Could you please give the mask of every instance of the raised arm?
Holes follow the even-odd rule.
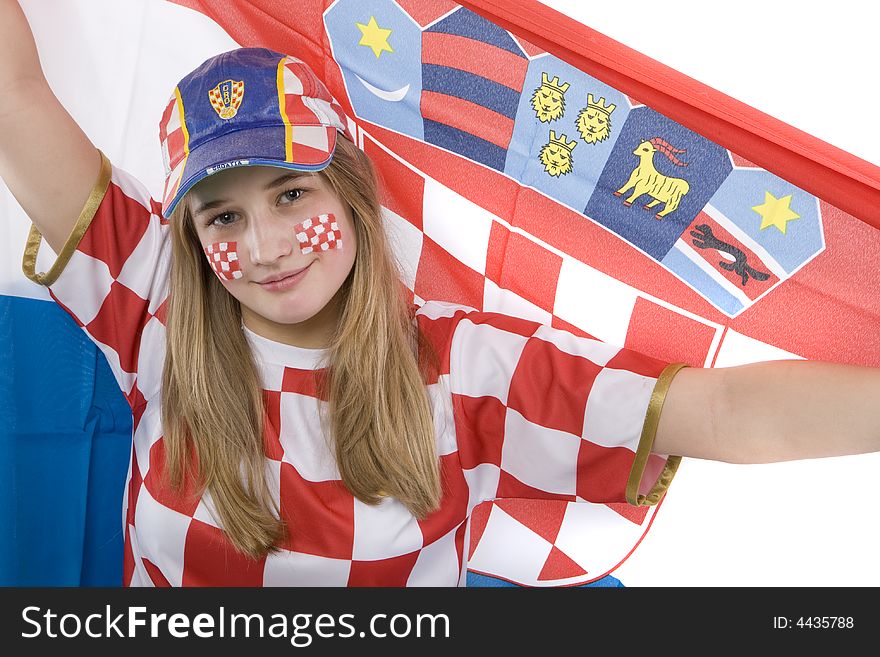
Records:
[[[653,447],[654,452],[737,463],[762,463],[880,451],[880,368],[865,367],[812,361],[782,360],[715,369],[686,368],[679,371],[671,383],[664,402]]]
[[[54,251],[59,252],[67,239],[99,175],[101,160],[95,147],[54,95],[44,76],[31,30],[17,0],[0,0],[0,87],[3,91],[3,99],[0,103],[0,176]]]

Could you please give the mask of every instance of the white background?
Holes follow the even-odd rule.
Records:
[[[562,12],[609,37],[699,81],[874,164],[880,165],[880,130],[876,129],[880,115],[880,33],[880,3],[873,0],[739,0],[725,3],[690,0],[628,0],[616,4],[577,0],[545,0],[541,3]]]
[[[738,466],[685,459],[648,536],[631,558],[615,573],[627,586],[778,586],[880,586],[880,523],[874,500],[880,454],[771,465]],[[725,4],[672,0],[663,3],[629,0],[625,3],[549,2],[588,25],[672,67],[863,158],[880,164],[880,131],[876,129],[878,100],[877,43],[878,10],[868,3],[844,0],[833,3],[744,1]],[[158,0],[22,0],[35,31],[46,74],[59,97],[97,145],[160,196],[162,166],[157,143],[157,120],[176,81],[206,58],[236,45],[205,17]],[[28,224],[8,195],[0,195],[0,213],[12,216],[0,224],[0,239],[8,250],[0,266],[0,292],[47,298],[44,291],[21,277],[20,256]]]

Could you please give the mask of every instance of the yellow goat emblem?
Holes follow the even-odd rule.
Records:
[[[631,189],[634,190],[623,203],[627,208],[640,196],[647,194],[653,199],[643,208],[650,209],[661,203],[665,203],[664,208],[654,216],[659,221],[678,207],[682,197],[689,192],[689,185],[686,180],[663,175],[657,171],[653,163],[654,152],[660,152],[677,166],[688,166],[688,163],[680,161],[675,154],[685,153],[686,149],[676,149],[658,136],[650,140],[642,141],[633,152],[639,159],[639,164],[632,172],[627,183],[613,194],[619,197]]]

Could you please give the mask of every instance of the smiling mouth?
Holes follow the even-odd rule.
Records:
[[[298,275],[304,272],[310,267],[312,263],[300,269],[293,272],[287,274],[279,278],[274,278],[270,280],[260,281],[255,281],[257,284],[264,285],[281,282]]]
[[[312,264],[311,262],[309,265],[292,274],[280,279],[261,283],[257,282],[258,285],[265,290],[272,292],[277,292],[293,288],[306,276]]]

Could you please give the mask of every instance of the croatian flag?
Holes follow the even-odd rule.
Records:
[[[343,0],[288,3],[281,0],[129,2],[122,11],[108,0],[45,7],[25,2],[52,87],[99,148],[161,198],[161,165],[156,129],[169,92],[180,78],[206,58],[237,46],[263,46],[296,55],[317,71],[346,112],[350,130],[381,172],[385,224],[415,301],[445,300],[526,318],[695,367],[724,367],[764,360],[794,358],[880,365],[880,169],[743,105],[531,0],[509,3],[432,0]],[[880,461],[869,456],[750,468],[685,460],[664,502],[656,508],[530,499],[483,503],[472,513],[467,553],[472,581],[555,587],[597,583],[697,585],[880,581],[880,566],[853,545],[877,543],[855,499],[870,499],[851,482],[869,480]],[[17,529],[0,549],[0,579],[10,584],[118,584],[122,555],[119,515],[130,440],[127,410],[100,355],[44,292],[21,275],[20,262],[29,222],[7,194],[3,210],[8,231],[0,316],[7,351],[0,363],[0,392],[6,393],[0,469],[14,483],[0,507],[0,520]],[[52,255],[44,244],[40,260],[49,265]],[[45,540],[60,530],[66,541]]]

